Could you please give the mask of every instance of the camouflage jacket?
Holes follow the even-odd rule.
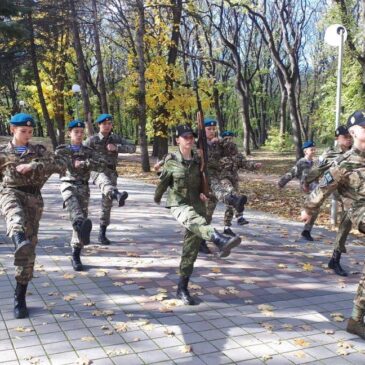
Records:
[[[86,146],[81,145],[80,150],[76,152],[71,150],[70,145],[63,144],[58,146],[55,152],[56,156],[59,156],[68,161],[68,167],[67,169],[61,178],[62,181],[66,181],[70,182],[79,181],[88,182],[90,175],[90,170],[97,171],[103,171],[106,167],[106,162],[100,158],[100,156],[96,154],[94,150]],[[74,168],[74,160],[83,161],[82,165],[78,168]]]
[[[362,152],[355,148],[352,148],[351,150],[343,154],[333,161],[332,165],[324,174],[317,187],[307,198],[305,202],[304,207],[308,214],[312,214],[319,209],[323,202],[329,195],[337,190],[340,196],[348,200],[352,201],[352,208],[355,209],[364,208],[365,202],[365,152]]]
[[[304,181],[307,185],[315,181],[317,181],[321,178],[325,171],[329,169],[336,158],[337,158],[341,155],[346,152],[342,150],[339,146],[335,146],[337,147],[331,147],[324,151],[322,155],[320,156],[318,160],[318,164],[312,167],[305,177]]]
[[[248,161],[243,154],[238,151],[238,147],[233,141],[223,140],[221,146],[222,144],[222,156],[219,161],[220,179],[224,179],[226,178],[231,180],[238,181],[238,173],[239,169],[254,170],[256,169],[256,163],[252,161]]]
[[[68,162],[62,157],[54,154],[46,150],[45,146],[38,144],[28,144],[28,148],[23,154],[18,154],[11,141],[6,145],[0,146],[0,162],[1,184],[2,188],[36,187],[35,188],[41,189],[50,176],[54,173],[63,174],[66,170]],[[23,175],[16,171],[16,166],[21,164],[30,164],[32,168],[31,172]]]
[[[166,207],[170,207],[188,204],[186,205],[197,206],[204,205],[200,200],[201,179],[200,170],[200,159],[194,152],[192,155],[192,160],[186,161],[183,158],[180,151],[173,154],[169,154],[165,159],[165,163],[160,177],[160,181],[156,188],[154,198],[155,202],[159,203],[165,191],[168,190],[168,195],[166,205]]]
[[[315,161],[310,161],[305,158],[300,158],[297,162],[292,168],[292,169],[280,178],[278,182],[279,187],[283,187],[290,181],[295,178],[297,178],[300,182],[301,187],[302,187],[305,181],[306,177],[313,166],[314,162]]]
[[[100,133],[99,133],[88,138],[84,143],[84,145],[93,149],[99,156],[105,160],[108,168],[114,170],[116,169],[118,158],[118,153],[134,153],[136,150],[136,146],[128,140],[123,138],[116,134],[112,133],[105,137]],[[117,146],[117,151],[107,151],[107,144],[113,144]]]
[[[208,161],[207,165],[208,175],[210,176],[215,175],[219,175],[220,168],[219,163],[220,160],[223,156],[223,149],[222,140],[219,140],[219,141],[211,143],[208,142],[207,147],[208,145]]]

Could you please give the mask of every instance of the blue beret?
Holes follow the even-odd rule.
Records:
[[[302,146],[302,148],[303,150],[307,148],[314,147],[315,147],[315,143],[313,141],[309,140],[309,141],[304,142]]]
[[[233,131],[227,130],[225,131],[220,135],[224,138],[225,137],[235,137],[235,133]]]
[[[27,126],[34,127],[35,125],[35,123],[33,118],[31,115],[23,113],[18,113],[11,117],[10,124],[11,124],[15,126]]]
[[[100,124],[101,123],[107,120],[112,120],[113,118],[111,114],[102,114],[96,119],[96,123]]]
[[[71,129],[76,127],[85,128],[85,123],[83,121],[76,119],[78,120],[72,120],[72,121],[68,123],[68,129]]]
[[[213,119],[207,118],[205,118],[204,121],[204,126],[206,127],[211,126],[215,126],[217,125],[217,121]]]

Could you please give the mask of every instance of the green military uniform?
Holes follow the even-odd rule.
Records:
[[[64,208],[66,208],[69,213],[70,219],[74,226],[78,221],[82,221],[88,217],[88,209],[90,192],[89,187],[90,170],[99,171],[105,170],[105,163],[96,154],[94,150],[86,146],[81,145],[74,148],[70,145],[59,145],[54,153],[58,156],[62,156],[64,159],[69,161],[69,167],[61,178],[61,184],[60,189],[64,204]],[[77,231],[73,227],[73,233],[71,241],[71,247],[76,248],[74,247],[83,248],[83,243],[79,238]],[[75,168],[72,162],[76,160],[82,161],[82,165],[78,168]]]
[[[136,150],[136,146],[132,143],[116,134],[112,133],[105,137],[101,132],[88,138],[85,142],[85,146],[92,148],[96,154],[106,161],[106,169],[102,172],[92,172],[91,175],[93,182],[98,186],[102,193],[102,205],[100,221],[100,225],[107,226],[110,224],[110,215],[113,202],[112,197],[113,193],[117,188],[117,179],[118,175],[116,170],[118,159],[118,153],[134,153]],[[108,144],[113,144],[117,146],[117,151],[110,151],[106,148]]]
[[[40,191],[44,184],[53,173],[63,173],[67,167],[67,161],[47,151],[45,147],[41,145],[28,144],[25,152],[19,154],[11,141],[8,145],[0,147],[1,180],[0,187],[0,202],[1,210],[6,222],[7,234],[12,237],[18,233],[22,233],[30,243],[31,247],[24,256],[16,254],[14,264],[16,267],[16,272],[15,276],[18,283],[25,285],[32,279],[35,259],[36,255],[35,250],[38,240],[37,236],[39,227],[39,222],[41,218],[43,210],[43,200]],[[27,174],[21,174],[17,172],[15,167],[21,164],[31,164],[32,168],[31,172]]]
[[[194,263],[198,254],[199,246],[201,239],[210,240],[215,230],[207,222],[205,218],[206,211],[205,205],[200,199],[201,176],[198,156],[194,154],[191,160],[184,160],[179,150],[177,153],[168,155],[165,159],[164,167],[160,176],[160,181],[155,192],[155,202],[160,202],[163,194],[168,188],[168,194],[166,206],[177,221],[186,228],[180,265],[180,276],[188,277],[192,274]]]

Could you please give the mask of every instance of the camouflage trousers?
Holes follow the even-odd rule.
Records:
[[[41,218],[43,210],[43,200],[41,194],[29,194],[13,188],[3,188],[0,195],[0,200],[1,212],[5,219],[7,231],[7,235],[11,237],[15,232],[24,232],[26,237],[31,243],[33,247],[33,253],[26,257],[20,259],[19,262],[14,262],[15,267],[16,265],[15,276],[16,280],[21,284],[26,284],[32,279],[35,260],[36,257],[35,250],[38,240],[39,222]]]
[[[112,197],[111,196],[113,192],[117,189],[117,176],[118,178],[117,172],[112,170],[108,170],[107,172],[98,173],[94,172],[91,176],[95,185],[97,185],[102,193],[100,225],[107,226],[110,224],[110,220],[111,210],[113,203]]]
[[[317,211],[315,211],[312,213],[310,221],[304,225],[303,230],[311,231],[318,216],[319,212],[319,210]],[[306,199],[308,195],[306,193],[304,196],[303,194],[302,205],[303,206]]]
[[[62,182],[60,188],[64,203],[64,208],[66,208],[69,214],[71,223],[73,224],[77,221],[82,220],[88,217],[88,209],[90,192],[88,183],[84,184],[80,184],[73,182]],[[82,248],[83,244],[79,240],[77,232],[73,229],[71,241],[71,248]]]
[[[202,203],[201,209],[188,205],[183,205],[170,208],[171,214],[180,224],[186,228],[184,238],[180,266],[180,275],[187,277],[192,274],[194,266],[199,250],[200,243],[202,239],[206,240],[210,240],[214,231],[213,227],[208,224],[204,216],[204,207]]]
[[[343,211],[341,218],[340,224],[339,226],[334,245],[334,249],[343,253],[346,253],[347,251],[345,246],[348,235],[350,233],[352,226],[352,222],[349,215],[347,211]]]
[[[220,179],[216,177],[212,176],[214,177],[210,177],[210,188],[215,198],[219,201],[224,203],[225,201],[225,197],[235,192],[235,187],[229,179]]]

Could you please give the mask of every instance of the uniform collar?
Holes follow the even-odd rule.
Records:
[[[111,134],[111,132],[109,135],[105,136],[100,132],[98,132],[98,135],[101,140],[108,138]]]
[[[180,162],[181,162],[185,161],[179,149],[178,150],[175,155],[176,156],[176,160]],[[195,154],[192,150],[192,161],[195,160]]]
[[[26,150],[22,155],[25,155],[29,153],[33,153],[35,152],[34,147],[32,144],[28,143],[26,146],[27,149]],[[13,143],[11,142],[13,141],[9,141],[8,146],[7,144],[7,149],[13,152],[15,152],[15,147]]]
[[[365,158],[365,151],[361,151],[355,147],[353,147],[352,150],[355,154],[361,157]]]

